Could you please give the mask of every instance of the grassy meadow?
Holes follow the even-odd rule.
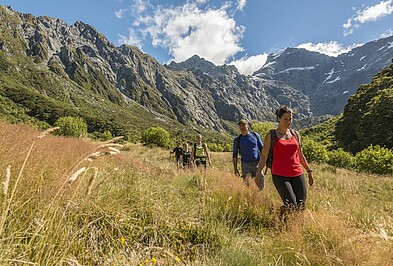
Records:
[[[376,176],[353,172],[324,165],[313,165],[315,172],[315,185],[308,190],[307,210],[303,213],[290,215],[287,223],[280,221],[278,213],[281,202],[268,174],[266,188],[260,192],[252,182],[249,187],[233,175],[231,153],[212,153],[212,167],[205,172],[177,170],[168,150],[156,148],[150,149],[138,144],[112,142],[100,143],[87,140],[59,137],[37,131],[27,126],[0,123],[0,175],[1,179],[0,254],[0,265],[281,265],[393,265],[393,178],[386,176]]]

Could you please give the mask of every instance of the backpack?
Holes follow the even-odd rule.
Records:
[[[188,164],[190,163],[190,159],[191,153],[190,151],[186,152],[183,152],[183,164],[189,165]]]
[[[268,157],[267,158],[266,162],[266,166],[264,174],[266,174],[269,167],[270,169],[272,168],[273,158],[273,151],[275,143],[276,137],[276,131],[273,129],[272,129],[268,132],[270,132],[271,140]],[[296,139],[299,144],[300,148],[301,147],[301,143],[299,141],[299,133],[295,130],[290,130],[291,133]]]
[[[237,144],[238,150],[238,154],[240,154],[240,138],[242,135],[243,134],[239,134],[239,136],[237,138]],[[251,132],[251,133],[257,140],[258,143],[258,138],[255,132]],[[258,144],[258,148],[259,152],[260,153],[262,149],[261,148]]]
[[[196,156],[196,152],[197,144],[198,143],[194,142],[193,152],[194,158],[195,160]],[[206,144],[202,142],[201,144],[204,150],[205,148],[206,150]]]

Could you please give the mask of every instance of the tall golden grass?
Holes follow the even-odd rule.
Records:
[[[0,226],[0,265],[210,265],[393,265],[393,181],[390,177],[366,175],[324,165],[313,165],[315,172],[315,185],[308,190],[308,203],[306,212],[291,215],[286,223],[280,220],[278,212],[281,203],[278,195],[268,175],[265,189],[260,192],[252,182],[249,186],[232,174],[230,153],[212,153],[213,164],[204,174],[197,171],[176,169],[176,165],[168,155],[168,151],[158,148],[150,149],[138,144],[117,143],[118,139],[103,143],[79,139],[58,137],[23,126],[0,123],[0,174],[3,187],[0,198],[2,202]]]

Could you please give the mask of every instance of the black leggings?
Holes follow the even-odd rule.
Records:
[[[274,184],[285,206],[291,209],[299,210],[303,210],[305,207],[307,193],[306,188],[306,184],[304,174],[296,177],[287,177],[272,175],[273,181]]]

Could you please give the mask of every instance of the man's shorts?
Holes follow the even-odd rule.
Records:
[[[194,161],[196,165],[197,166],[201,166],[201,165],[205,167],[207,166],[206,162],[206,158],[204,157],[198,157],[198,155]]]
[[[242,178],[246,178],[247,174],[250,173],[252,177],[255,177],[256,175],[257,168],[258,162],[241,162],[242,172]]]

